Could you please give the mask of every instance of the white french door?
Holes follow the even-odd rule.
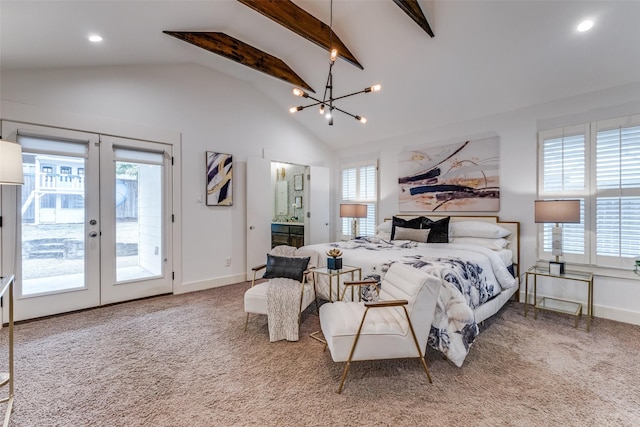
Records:
[[[101,204],[102,231],[101,242],[101,305],[171,292],[172,288],[172,271],[169,265],[171,225],[170,212],[171,189],[170,180],[171,156],[170,147],[164,144],[113,137],[101,137],[101,157],[100,166],[101,176],[100,193],[107,202]]]
[[[170,145],[101,136],[96,134],[57,129],[19,123],[2,122],[2,138],[16,141],[22,146],[25,183],[10,193],[3,192],[3,215],[14,231],[13,236],[3,235],[3,270],[16,273],[15,319],[20,320],[61,313],[131,299],[171,292],[170,189]]]

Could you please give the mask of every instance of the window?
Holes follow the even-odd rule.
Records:
[[[566,261],[608,267],[631,267],[634,259],[640,255],[640,115],[595,122],[579,126],[539,132],[539,167],[538,194],[540,199],[558,199],[569,198],[581,200],[581,224],[563,224],[563,256]],[[551,253],[551,229],[554,224],[545,224],[541,229],[542,234],[539,255],[544,258],[549,258]]]
[[[377,191],[377,160],[370,160],[368,161],[360,161],[341,165],[341,203],[355,203],[367,205],[367,217],[358,219],[357,224],[356,235],[370,236],[375,235],[376,231]],[[343,237],[352,236],[352,219],[348,218],[341,218],[341,233]]]

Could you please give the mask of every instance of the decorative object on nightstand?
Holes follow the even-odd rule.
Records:
[[[327,260],[327,268],[330,270],[338,270],[342,269],[342,259],[338,257],[342,256],[342,252],[338,249],[335,248],[328,251],[327,254],[329,257]]]
[[[550,261],[549,266],[550,273],[557,275],[564,274],[565,270],[565,264],[559,260],[562,253],[562,229],[559,223],[580,223],[580,200],[535,200],[535,223],[556,223],[552,230],[552,253],[555,257],[555,261]]]
[[[352,225],[351,230],[352,234],[352,238],[356,239],[357,225],[357,218],[367,218],[367,205],[363,204],[340,204],[340,218],[352,218]]]
[[[14,323],[13,319],[14,315],[13,299],[14,275],[12,274],[8,276],[0,279],[0,297],[8,299],[7,305],[9,310],[8,337],[8,373],[0,373],[0,387],[8,384],[8,395],[0,399],[0,403],[7,403],[6,411],[3,426],[8,426],[13,407],[14,397]],[[21,185],[24,183],[22,154],[21,146],[16,143],[5,141],[0,139],[0,185]],[[16,246],[14,249],[14,272],[17,258],[18,249],[17,245],[18,239],[14,239]],[[14,232],[17,232],[18,225],[16,220]],[[18,199],[18,193],[16,193],[16,202]]]

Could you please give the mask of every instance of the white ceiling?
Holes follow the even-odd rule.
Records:
[[[313,108],[290,117],[335,148],[416,132],[431,127],[450,124],[640,80],[640,1],[419,1],[436,35],[432,39],[390,0],[334,0],[333,28],[364,67],[363,71],[339,59],[334,68],[334,92],[336,96],[359,90],[378,82],[384,86],[380,93],[355,96],[340,102],[339,107],[368,118],[366,126],[347,116],[336,115],[334,126],[329,126]],[[0,62],[1,70],[61,67],[103,66],[121,64],[157,64],[196,63],[247,81],[285,112],[302,100],[291,95],[291,85],[161,33],[165,30],[222,31],[283,60],[321,95],[328,71],[328,52],[234,0],[180,1],[55,1],[0,0]],[[329,0],[299,0],[295,3],[328,24],[329,20]],[[586,17],[595,20],[595,27],[587,33],[578,33],[575,26]],[[96,32],[105,38],[99,46],[88,42],[87,35]]]

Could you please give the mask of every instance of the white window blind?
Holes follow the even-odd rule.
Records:
[[[542,199],[581,199],[581,224],[563,224],[563,257],[569,262],[592,264],[604,267],[632,267],[633,259],[640,256],[640,115],[590,123],[569,128],[544,131],[539,133],[539,165],[538,196]],[[544,224],[541,228],[539,257],[549,259],[551,252],[551,229],[554,224]]]
[[[356,234],[366,236],[376,235],[376,227],[377,195],[377,160],[369,160],[343,164],[341,167],[341,203],[354,203],[367,205],[367,218],[358,218]],[[341,234],[346,237],[352,235],[352,219],[348,218],[341,218]]]
[[[585,146],[586,142],[585,127],[578,127],[574,128],[563,129],[547,138],[543,138],[542,145],[542,171],[543,187],[541,193],[542,199],[574,199],[579,198],[581,202],[581,224],[562,224],[563,234],[563,253],[566,259],[568,254],[577,255],[572,260],[578,262],[584,262],[585,246],[584,219],[584,199],[576,196],[583,196],[586,188],[586,161]],[[545,255],[550,256],[552,249],[552,229],[555,224],[544,224],[542,230],[542,248]]]
[[[604,129],[596,131],[596,253],[599,262],[607,262],[607,256],[617,260],[621,257],[632,258],[637,257],[640,253],[640,126],[634,126],[626,127],[620,126],[612,129]]]

